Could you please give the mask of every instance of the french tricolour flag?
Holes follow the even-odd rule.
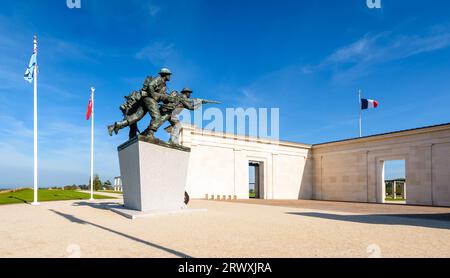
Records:
[[[369,99],[361,99],[361,109],[364,110],[369,109],[376,108],[380,105],[379,104],[377,101]]]

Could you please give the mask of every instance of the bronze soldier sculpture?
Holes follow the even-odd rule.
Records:
[[[206,100],[196,99],[190,99],[193,92],[190,88],[184,88],[179,95],[176,91],[172,92],[173,101],[168,101],[163,103],[160,107],[160,111],[162,123],[160,124],[163,125],[167,120],[171,125],[164,129],[170,134],[169,144],[179,145],[179,135],[181,131],[181,124],[178,118],[179,114],[185,109],[193,111],[197,109],[204,104],[220,104],[219,102]]]
[[[220,104],[219,102],[207,100],[195,99],[191,99],[192,90],[188,88],[184,88],[179,95],[175,90],[168,96],[166,82],[170,81],[172,73],[169,69],[164,68],[159,72],[160,76],[156,78],[149,77],[145,80],[143,88],[139,91],[132,92],[129,96],[125,97],[126,101],[120,108],[124,116],[123,120],[112,125],[108,126],[109,135],[117,134],[122,128],[130,127],[130,131],[129,136],[130,140],[136,136],[138,132],[137,123],[144,118],[148,111],[151,116],[151,121],[148,127],[141,135],[151,139],[155,139],[154,134],[165,122],[169,122],[170,126],[165,129],[171,135],[169,143],[173,145],[179,145],[179,136],[181,129],[181,125],[178,116],[185,109],[192,110],[196,110],[203,104]]]
[[[160,70],[159,77],[154,78],[152,77],[147,77],[142,88],[139,92],[135,91],[126,97],[126,103],[120,107],[121,110],[124,115],[124,119],[112,125],[108,126],[109,135],[117,134],[122,128],[130,127],[129,139],[136,137],[138,131],[137,124],[139,121],[143,119],[147,112],[151,115],[152,120],[148,128],[141,134],[153,139],[155,133],[160,125],[160,115],[158,103],[162,101],[167,101],[171,100],[165,91],[167,91],[166,82],[170,81],[172,73],[169,69],[164,68]]]

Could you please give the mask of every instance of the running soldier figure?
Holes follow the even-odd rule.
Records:
[[[165,102],[174,101],[166,92],[167,91],[166,82],[170,81],[172,73],[169,69],[165,68],[160,70],[159,77],[155,78],[149,77],[145,80],[143,88],[138,92],[133,92],[130,96],[126,97],[126,103],[120,107],[121,111],[125,115],[123,120],[107,127],[110,137],[113,133],[117,134],[122,128],[130,127],[129,139],[135,138],[138,132],[137,123],[144,118],[147,112],[151,115],[151,122],[149,126],[142,134],[154,140],[154,134],[160,125],[161,117],[158,103],[165,101]]]
[[[165,129],[170,135],[169,143],[172,144],[179,145],[179,135],[181,131],[181,124],[178,117],[184,109],[187,109],[193,111],[199,108],[202,104],[201,100],[191,99],[192,90],[188,88],[184,88],[181,92],[181,96],[175,91],[170,95],[176,99],[171,102],[165,102],[161,105],[160,110],[161,118],[162,122],[158,128],[164,124],[164,122],[169,121],[170,125]]]
[[[170,138],[169,143],[175,145],[180,145],[179,138],[180,133],[182,127],[178,117],[185,108],[192,111],[198,109],[204,104],[220,104],[220,102],[208,100],[196,99],[190,99],[193,92],[190,88],[184,88],[181,92],[180,96],[176,91],[172,92],[171,96],[174,100],[166,101],[160,107],[161,120],[160,124],[158,128],[162,126],[167,120],[171,125],[164,129],[170,134]]]

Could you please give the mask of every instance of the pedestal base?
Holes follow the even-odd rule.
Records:
[[[209,210],[205,209],[189,209],[167,210],[160,210],[144,211],[140,211],[132,210],[125,208],[112,208],[111,210],[127,218],[132,220],[149,217],[161,216],[168,215],[181,214],[185,214],[201,212],[206,212]]]
[[[184,202],[184,196],[187,179],[187,175],[190,153],[190,149],[179,146],[174,146],[158,140],[150,140],[142,136],[138,136],[122,145],[118,149],[121,174],[123,182],[124,200],[125,208],[142,212],[157,211],[178,211],[185,207]]]

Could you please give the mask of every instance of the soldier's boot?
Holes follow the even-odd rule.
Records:
[[[142,135],[146,137],[146,138],[154,140],[155,138],[154,134],[155,132],[155,131],[148,128],[140,135]]]
[[[138,131],[138,127],[136,123],[131,125],[130,124],[129,138],[130,140],[137,136],[139,129]]]
[[[172,139],[171,137],[168,141],[169,144],[174,145],[179,145],[175,143]]]
[[[154,140],[155,139],[154,132],[153,130],[149,130],[145,136],[150,139]]]
[[[174,125],[168,126],[171,128],[166,128],[166,132],[168,130],[170,130],[170,136],[169,143],[173,145],[180,146],[181,146],[180,141],[180,134],[182,126],[181,125],[179,122],[176,122],[172,124]]]
[[[115,129],[115,123],[114,125],[110,125],[108,126],[108,130],[109,136],[113,136],[113,133]]]
[[[108,126],[108,131],[110,136],[114,135],[113,134],[113,132],[117,135],[120,130],[129,126],[129,124],[127,120],[124,120],[120,122],[116,122],[114,125]]]

